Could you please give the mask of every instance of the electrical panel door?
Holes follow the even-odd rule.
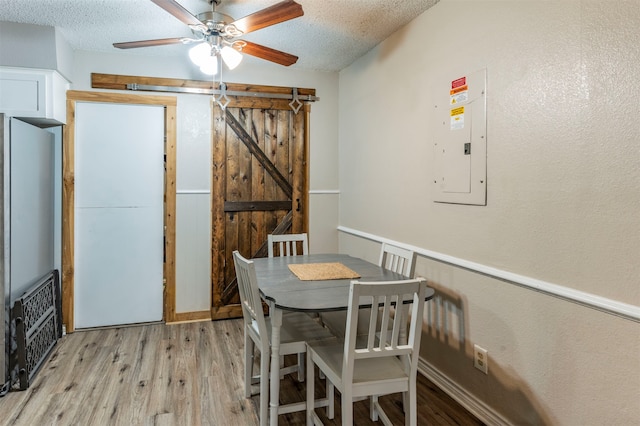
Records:
[[[441,82],[434,87],[433,131],[434,161],[433,198],[435,202],[479,205],[486,205],[486,69],[471,74],[457,77]]]

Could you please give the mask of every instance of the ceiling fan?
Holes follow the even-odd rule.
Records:
[[[215,7],[220,4],[221,0],[208,0],[212,7],[211,11],[201,13],[195,16],[174,0],[150,0],[190,27],[194,37],[169,38],[128,42],[114,43],[114,47],[124,49],[175,44],[187,44],[198,43],[190,50],[189,55],[192,61],[197,64],[204,73],[212,75],[217,73],[219,56],[231,70],[235,68],[243,58],[240,52],[285,66],[289,66],[295,63],[299,57],[258,44],[243,40],[236,39],[245,34],[292,19],[302,16],[304,13],[301,5],[292,0],[285,0],[266,8],[236,20],[225,14],[216,11]]]

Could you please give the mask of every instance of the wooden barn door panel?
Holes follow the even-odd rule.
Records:
[[[232,253],[236,249],[247,258],[267,256],[267,234],[273,233],[277,234],[306,232],[307,214],[307,147],[305,130],[308,110],[304,109],[296,115],[287,104],[280,105],[270,104],[269,109],[248,107],[229,107],[224,111],[217,107],[213,107],[213,156],[212,213],[213,217],[212,272],[212,319],[241,317],[242,313],[239,303]]]

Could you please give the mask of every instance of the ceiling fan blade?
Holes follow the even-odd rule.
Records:
[[[202,27],[204,24],[187,10],[174,0],[150,0],[154,3],[187,25],[192,26],[198,27]]]
[[[289,66],[296,63],[299,57],[280,51],[261,45],[243,40],[243,43],[247,43],[242,48],[241,52],[253,56],[286,66]]]
[[[246,34],[260,29],[269,26],[302,16],[304,13],[301,5],[292,0],[285,0],[281,2],[239,19],[232,23],[236,28]]]
[[[113,46],[117,48],[124,49],[144,47],[148,47],[165,45],[185,43],[185,38],[166,38],[164,39],[160,39],[137,41],[129,42],[113,43]]]

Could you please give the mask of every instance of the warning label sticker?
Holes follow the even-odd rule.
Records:
[[[462,103],[468,101],[468,87],[466,84],[450,90],[450,105],[454,105]]]
[[[450,93],[451,95],[459,93],[463,91],[467,91],[468,90],[468,86],[467,85],[463,85],[451,90]]]
[[[465,76],[452,81],[451,84],[451,89],[453,90],[457,88],[462,86],[466,86],[466,76]]]
[[[450,105],[454,105],[463,103],[468,101],[468,91],[462,91],[462,92],[450,95]]]
[[[459,130],[464,128],[464,112],[465,108],[464,106],[460,107],[454,108],[450,110],[450,115],[451,119],[450,122],[450,126],[451,130]]]

